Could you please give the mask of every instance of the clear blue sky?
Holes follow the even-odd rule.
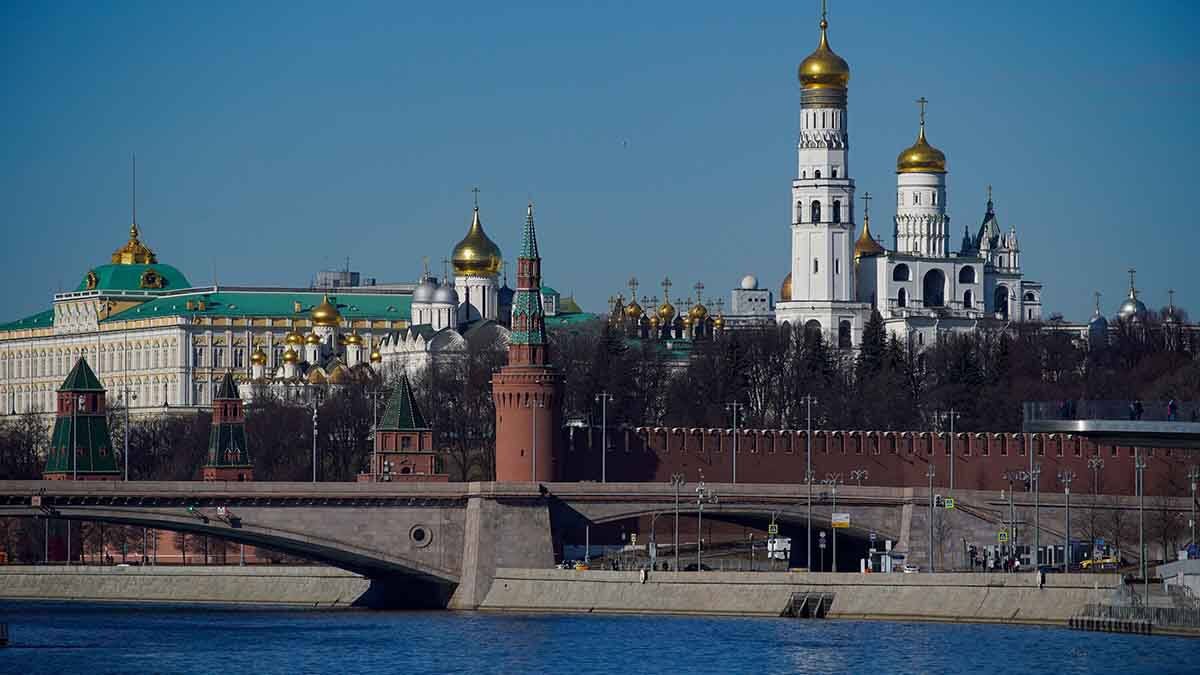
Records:
[[[5,3],[0,11],[2,253],[0,321],[48,308],[53,292],[73,286],[124,241],[129,221],[129,153],[139,156],[138,214],[147,244],[198,283],[211,282],[214,266],[221,283],[304,285],[317,269],[343,263],[381,280],[413,280],[425,255],[438,262],[468,229],[472,185],[480,186],[485,228],[510,257],[517,249],[526,198],[535,198],[546,281],[596,312],[632,273],[647,283],[668,275],[682,287],[703,280],[707,293],[724,295],[749,271],[776,289],[788,266],[789,185],[794,175],[799,98],[794,68],[816,45],[819,1],[506,3],[461,0],[453,3],[342,2],[166,3]],[[1027,278],[1045,281],[1047,310],[1083,320],[1098,288],[1110,314],[1123,297],[1132,265],[1147,305],[1161,307],[1173,286],[1178,303],[1200,316],[1197,219],[1200,143],[1200,3],[1091,1],[1087,3],[833,0],[830,12],[832,47],[850,62],[851,173],[861,193],[892,194],[895,155],[915,137],[917,97],[929,98],[929,138],[949,157],[949,206],[957,245],[964,224],[977,228],[990,182],[1002,225],[1017,224]],[[890,199],[874,202],[875,231],[890,238]]]

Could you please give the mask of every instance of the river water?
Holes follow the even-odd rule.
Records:
[[[0,650],[0,672],[24,674],[103,673],[367,673],[689,673],[976,673],[981,674],[1070,673],[1200,673],[1200,641],[1185,638],[1132,636],[1079,632],[1063,629],[961,624],[937,624],[780,619],[565,615],[504,615],[473,613],[272,610],[40,603],[0,603],[0,622],[8,622],[13,646]]]

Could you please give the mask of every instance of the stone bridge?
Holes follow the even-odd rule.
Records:
[[[300,556],[367,575],[380,583],[386,604],[398,606],[473,608],[482,602],[497,568],[546,568],[552,566],[565,544],[583,544],[584,529],[618,523],[636,532],[656,515],[669,517],[676,510],[676,490],[664,483],[267,483],[0,481],[0,516],[43,516],[59,519],[95,521],[214,536]],[[850,513],[851,528],[839,532],[839,568],[854,570],[872,531],[925,568],[929,563],[929,495],[927,489],[843,486],[838,489],[836,511]],[[772,517],[780,524],[781,534],[793,537],[793,564],[807,565],[803,557],[809,491],[805,485],[708,484],[718,501],[704,505],[704,520],[732,523],[764,532]],[[1006,496],[995,491],[957,491],[955,511],[937,510],[934,549],[944,561],[960,539],[979,544],[993,544],[1010,507]],[[1041,495],[1038,516],[1043,546],[1062,541],[1062,493]],[[822,486],[813,486],[813,531],[828,530],[834,497]],[[1023,543],[1031,543],[1033,494],[1020,492],[1013,496]],[[689,519],[697,512],[695,483],[680,488],[678,508]],[[1113,496],[1095,500],[1101,509],[1135,508],[1133,499]],[[1158,506],[1178,513],[1188,509],[1187,500],[1176,500]],[[1078,526],[1082,505],[1078,495],[1073,502],[1073,520]]]

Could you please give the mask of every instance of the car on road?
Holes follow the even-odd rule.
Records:
[[[685,571],[713,571],[708,565],[700,564],[698,568],[697,563],[691,563],[685,567]]]
[[[902,572],[906,574],[912,574],[919,573],[920,569],[918,565],[912,564],[905,564],[902,568]]]

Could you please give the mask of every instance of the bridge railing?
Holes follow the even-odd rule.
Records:
[[[1024,402],[1024,421],[1114,420],[1200,423],[1200,401],[1168,401],[1160,400],[1150,401],[1128,400],[1121,401],[1107,400],[1059,400],[1051,401]]]

